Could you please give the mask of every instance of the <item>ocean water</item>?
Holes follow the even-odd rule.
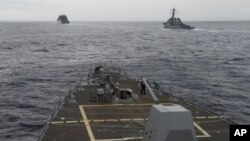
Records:
[[[51,22],[0,22],[0,29],[0,141],[34,141],[39,134],[48,116],[52,113],[53,109],[80,77],[86,78],[89,69],[93,68],[96,63],[105,63],[112,66],[118,66],[124,69],[128,73],[134,76],[144,76],[150,79],[154,79],[160,83],[162,88],[168,89],[173,86],[175,95],[183,97],[201,106],[241,124],[250,124],[250,83],[250,22],[190,22],[189,24],[196,26],[195,30],[188,31],[178,30],[164,30],[161,22],[76,22],[69,25],[62,25]]]

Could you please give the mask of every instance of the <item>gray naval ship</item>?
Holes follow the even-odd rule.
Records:
[[[89,71],[89,74],[86,80],[81,79],[76,85],[65,97],[58,106],[55,107],[53,113],[48,119],[37,141],[143,141],[229,141],[229,125],[235,123],[196,105],[180,97],[177,97],[172,94],[160,88],[159,84],[155,82],[142,77],[134,78],[129,77],[122,70],[115,67],[108,67],[104,65],[97,65],[94,69]]]
[[[176,18],[175,16],[176,12],[176,10],[174,7],[171,12],[172,16],[168,21],[163,23],[164,24],[164,28],[169,29],[185,29],[190,30],[196,28],[191,26],[190,26],[183,23],[180,18]]]
[[[57,21],[61,23],[62,24],[69,24],[70,23],[66,15],[59,15],[57,19]]]

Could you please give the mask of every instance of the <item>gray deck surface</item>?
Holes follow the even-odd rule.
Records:
[[[90,102],[90,95],[95,92],[100,86],[85,85],[83,90],[79,90],[72,95],[69,101],[62,107],[53,120],[49,123],[49,127],[42,140],[45,141],[92,141],[124,140],[125,138],[129,140],[141,140],[144,132],[144,127],[147,121],[147,120],[151,106],[154,103],[150,95],[140,95],[140,100],[131,102],[125,102],[121,104],[112,104],[108,102]],[[189,103],[181,102],[173,102],[167,94],[157,95],[157,96],[162,105],[180,104],[190,110],[192,113],[194,121],[194,125],[196,132],[198,141],[229,141],[229,128],[230,122],[227,121],[219,117]],[[140,89],[139,84],[140,83],[133,80],[121,78],[117,75],[112,74],[111,77],[115,85],[118,81],[120,88],[131,88],[134,93],[138,94]]]

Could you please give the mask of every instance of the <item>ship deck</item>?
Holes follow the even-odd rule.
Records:
[[[149,94],[143,95],[139,95],[140,87],[138,81],[122,77],[120,75],[109,73],[115,85],[118,81],[120,88],[129,88],[133,90],[133,92],[139,96],[139,100],[135,102],[133,101],[128,101],[117,103],[116,104],[104,101],[101,99],[92,98],[91,95],[97,91],[102,86],[86,85],[74,92],[55,115],[52,120],[48,121],[48,127],[41,140],[46,141],[103,141],[143,140],[144,128],[148,119],[150,109],[154,102]],[[229,128],[230,122],[218,116],[188,102],[180,100],[175,100],[169,95],[160,91],[156,91],[156,95],[162,105],[166,105],[179,104],[186,108],[192,112],[197,139],[199,141],[229,141]]]

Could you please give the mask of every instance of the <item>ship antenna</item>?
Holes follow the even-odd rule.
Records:
[[[172,18],[176,17],[175,16],[176,9],[174,7],[172,13]]]

